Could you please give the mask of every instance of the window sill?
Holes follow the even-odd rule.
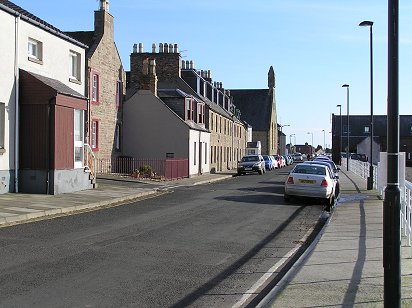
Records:
[[[69,82],[76,83],[76,84],[81,85],[82,84],[81,81],[78,80],[74,78],[69,78]]]
[[[43,65],[43,61],[40,59],[35,58],[31,57],[28,57],[28,61],[33,62],[38,64]]]

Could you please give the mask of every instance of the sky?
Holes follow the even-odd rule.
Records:
[[[267,89],[267,74],[271,65],[274,69],[276,78],[276,102],[278,121],[287,137],[287,141],[296,144],[312,143],[316,146],[331,146],[331,113],[339,114],[337,104],[341,104],[342,116],[347,114],[347,93],[342,84],[349,84],[349,115],[370,115],[370,44],[369,27],[358,27],[359,23],[365,20],[373,21],[373,106],[375,115],[387,115],[388,60],[387,55],[388,1],[381,0],[219,0],[202,1],[198,0],[110,0],[109,12],[114,16],[115,40],[125,69],[129,71],[130,57],[134,43],[143,43],[145,51],[151,51],[151,43],[178,43],[183,60],[193,60],[197,70],[211,70],[213,81],[222,82],[225,89]],[[74,0],[66,1],[44,0],[11,0],[16,4],[63,31],[91,31],[94,26],[94,11],[99,8],[99,0]],[[412,1],[399,1],[399,114],[412,116]]]

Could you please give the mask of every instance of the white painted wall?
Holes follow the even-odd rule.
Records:
[[[210,166],[209,162],[210,160],[210,133],[200,131],[196,130],[190,130],[189,149],[189,176],[196,176],[201,174],[210,172]]]
[[[58,80],[65,84],[74,90],[83,95],[85,94],[85,50],[82,48],[70,42],[48,32],[25,21],[21,20],[20,24],[19,39],[19,58],[20,68],[25,70]],[[69,55],[70,49],[81,54],[81,74],[81,84],[74,83],[69,81],[69,71],[70,59]],[[39,64],[28,60],[28,54],[27,47],[29,37],[43,43],[43,63]]]
[[[0,171],[9,171],[10,169],[14,169],[14,148],[13,144],[14,138],[14,130],[13,126],[15,114],[15,105],[14,68],[15,24],[15,18],[11,15],[1,10],[0,11],[0,52],[1,56],[0,67],[0,102],[5,104],[6,109],[5,114],[5,123],[0,123],[0,125],[5,125],[5,153],[0,154]]]

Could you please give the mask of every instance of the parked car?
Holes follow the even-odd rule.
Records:
[[[290,165],[293,164],[293,159],[291,155],[284,155],[284,157],[286,161],[286,165]]]
[[[335,202],[335,196],[336,182],[332,173],[329,167],[324,165],[303,163],[295,166],[289,174],[286,180],[285,185],[284,199],[287,201],[292,197],[296,196],[301,197],[305,197],[321,199],[326,207],[329,211]]]
[[[281,168],[285,167],[286,163],[285,165],[285,161],[283,157],[284,156],[278,155],[274,155],[274,158],[277,160],[279,168]]]
[[[265,169],[271,171],[269,170],[273,170],[275,167],[274,168],[274,163],[272,157],[273,156],[267,155],[262,155],[264,159],[265,163]]]
[[[237,174],[240,175],[247,173],[251,173],[256,172],[260,174],[261,175],[266,172],[264,158],[260,155],[245,155],[238,163],[237,170]]]
[[[340,185],[339,174],[340,168],[337,167],[334,162],[330,160],[320,159],[317,160],[315,159],[316,160],[304,162],[306,163],[304,164],[317,164],[324,165],[329,167],[331,172],[334,176],[335,184],[336,187],[335,192],[335,197],[336,199],[339,195],[340,191]]]
[[[275,155],[270,155],[272,159],[274,168],[276,169],[280,168],[278,160],[275,158]]]
[[[354,160],[358,160],[363,162],[367,162],[368,160],[368,158],[366,154],[360,154],[354,153],[352,154],[351,154],[350,158]]]
[[[303,161],[303,155],[301,153],[297,152],[298,153],[294,153],[293,156],[293,160],[296,161],[301,161],[299,162]]]

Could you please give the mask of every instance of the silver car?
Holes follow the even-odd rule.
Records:
[[[256,172],[260,174],[261,175],[266,172],[264,159],[262,155],[247,155],[242,158],[242,160],[238,162],[237,170],[237,174],[240,175],[247,173],[251,173]]]
[[[310,164],[302,163],[295,166],[289,174],[286,180],[285,185],[284,199],[287,201],[294,196],[316,198],[322,199],[322,200],[329,210],[333,206],[335,199],[336,182],[334,178],[334,175],[328,166],[317,164]]]

